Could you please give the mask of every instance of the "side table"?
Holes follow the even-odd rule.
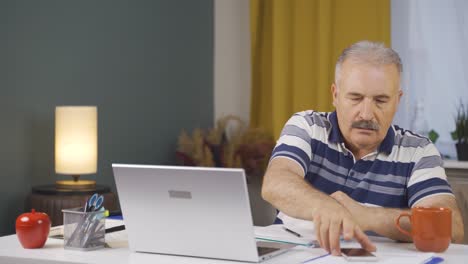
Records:
[[[89,197],[96,193],[104,196],[104,203],[103,205],[107,210],[112,211],[119,210],[116,195],[111,192],[109,187],[101,185],[96,185],[96,187],[92,189],[81,190],[63,189],[56,189],[55,185],[45,185],[41,186],[32,187],[32,191],[28,198],[29,211],[33,208],[37,211],[46,213],[50,218],[52,226],[63,225],[63,216],[62,209],[66,209],[79,207],[83,207]]]

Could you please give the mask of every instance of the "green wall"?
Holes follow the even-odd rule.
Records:
[[[0,206],[0,235],[14,233],[14,222],[17,216],[24,211],[25,201],[33,185],[53,184],[56,180],[67,178],[54,173],[54,110],[56,105],[98,105],[99,153],[98,174],[83,178],[96,179],[98,184],[105,184],[115,188],[111,167],[112,162],[155,164],[173,164],[177,137],[181,129],[213,126],[213,0],[150,0],[126,1],[120,0],[78,1],[46,0],[36,1],[6,0],[0,2]]]

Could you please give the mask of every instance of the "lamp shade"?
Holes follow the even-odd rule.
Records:
[[[55,110],[55,172],[61,174],[92,174],[97,172],[97,106],[58,106]]]

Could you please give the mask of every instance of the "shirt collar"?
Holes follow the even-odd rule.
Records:
[[[344,141],[341,133],[339,128],[336,111],[334,111],[329,115],[329,119],[331,127],[331,132],[330,130],[328,141],[334,143],[343,143]]]
[[[343,137],[339,127],[336,111],[334,111],[329,115],[329,119],[331,127],[331,130],[328,138],[329,142],[336,143],[344,143]],[[383,152],[389,154],[391,153],[394,144],[395,138],[395,133],[393,127],[394,126],[390,126],[384,139],[380,145],[378,149],[378,152]]]
[[[383,152],[387,154],[390,154],[392,150],[394,144],[395,138],[395,134],[394,130],[393,125],[391,125],[388,130],[386,135],[384,139],[380,145],[378,150],[379,152]]]

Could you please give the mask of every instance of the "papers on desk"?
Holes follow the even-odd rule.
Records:
[[[64,228],[62,224],[61,226],[59,226],[51,227],[51,228],[49,232],[49,237],[54,238],[58,238],[63,239],[64,233]]]
[[[254,228],[256,239],[262,241],[269,241],[294,244],[311,247],[306,250],[300,250],[294,253],[294,259],[287,253],[282,257],[290,263],[298,262],[303,263],[325,263],[350,264],[347,260],[340,256],[336,256],[328,255],[325,250],[314,248],[319,246],[316,240],[315,232],[309,228],[302,230],[300,226],[288,227],[301,235],[301,238],[286,231],[285,226],[280,224],[262,227],[256,226]],[[394,248],[395,242],[387,238],[377,237],[370,237],[372,241],[379,243],[378,249],[374,254],[378,257],[378,261],[373,263],[392,263],[407,264],[424,263],[436,255],[433,253],[425,253],[417,251],[415,248]],[[355,241],[342,241],[340,243],[342,247],[359,248],[361,247],[359,243]]]
[[[263,227],[255,226],[254,229],[256,239],[266,241],[278,242],[283,243],[293,244],[311,247],[318,246],[318,242],[316,240],[315,234],[309,232],[305,232],[300,229],[290,229],[294,232],[300,234],[300,237],[290,232],[286,231],[285,226],[281,224],[273,225]]]
[[[401,264],[422,264],[434,257],[436,255],[433,253],[426,253],[418,251],[413,246],[405,247],[395,247],[396,242],[389,239],[383,239],[379,237],[370,237],[371,240],[375,242],[377,241],[381,241],[378,246],[376,252],[372,253],[378,257],[378,262],[348,262],[344,257],[328,255],[321,258],[317,258],[313,260],[309,259],[303,261],[302,263],[321,264],[335,263],[338,264],[363,263],[379,263],[392,264],[396,263]],[[360,244],[355,241],[340,241],[341,247],[355,248],[359,248]],[[413,244],[405,243],[401,245],[411,245]]]
[[[375,253],[378,257],[378,261],[374,262],[349,262],[344,258],[340,256],[335,256],[329,255],[322,257],[316,257],[306,260],[301,263],[305,264],[307,263],[316,264],[338,264],[361,263],[375,263],[396,264],[394,263],[403,264],[421,264],[428,263],[427,261],[431,260],[434,255],[433,253],[423,253],[408,252],[404,253]]]
[[[128,234],[126,230],[123,230],[119,231],[110,233],[106,233],[105,237],[105,241],[107,245],[111,248],[123,248],[128,247]],[[124,224],[124,220],[110,219],[106,219],[106,229],[122,225]]]
[[[313,221],[306,220],[294,218],[287,215],[281,212],[279,212],[277,216],[282,222],[285,226],[293,230],[297,230],[302,233],[307,234],[315,234],[315,227]]]
[[[304,254],[300,255],[296,254],[296,257],[301,256],[302,258],[299,263],[304,264],[333,264],[368,263],[401,264],[429,264],[431,259],[435,257],[435,253],[425,253],[417,251],[415,248],[409,247],[395,247],[396,242],[392,241],[393,242],[380,242],[377,251],[372,253],[379,258],[376,262],[355,262],[357,261],[350,262],[341,256],[333,256],[327,253],[325,250],[316,248],[308,249],[308,251],[300,251]],[[341,241],[341,247],[358,248],[361,246],[357,242],[353,241],[349,242]],[[306,252],[312,253],[307,258]],[[299,259],[295,258],[296,262]]]

